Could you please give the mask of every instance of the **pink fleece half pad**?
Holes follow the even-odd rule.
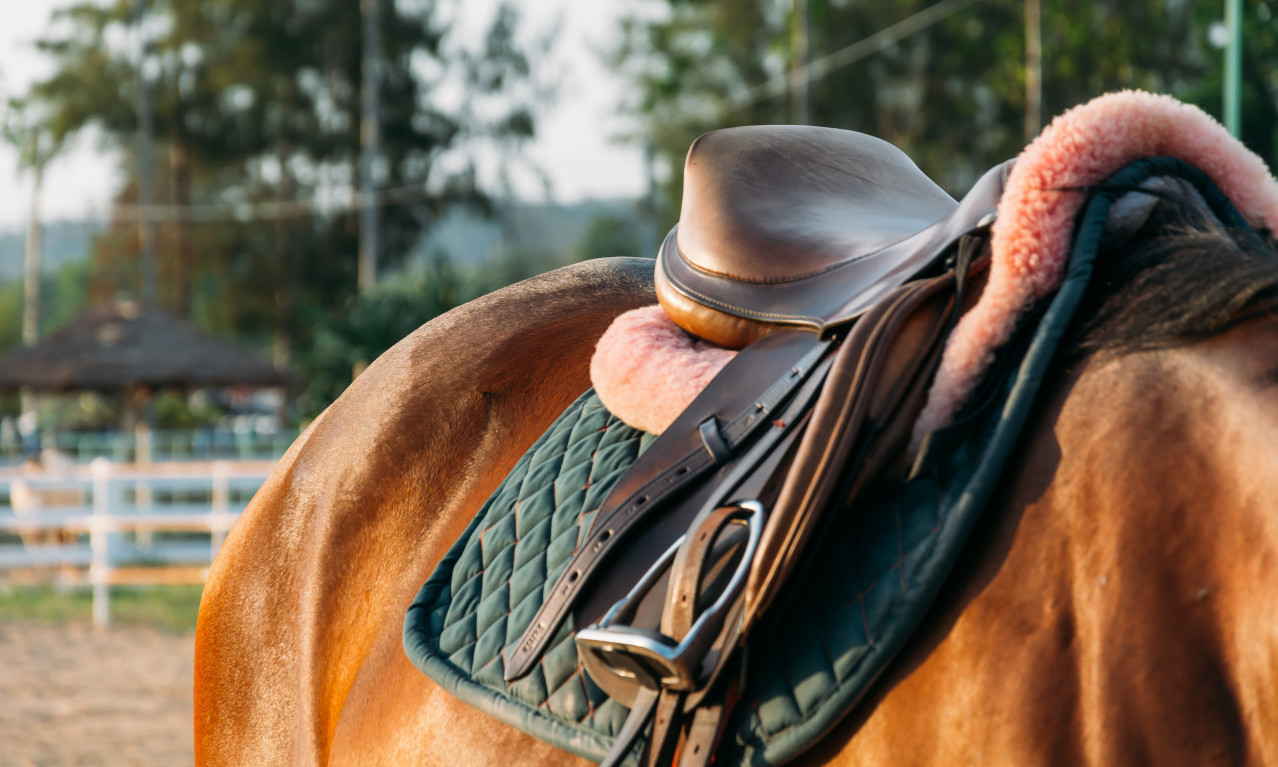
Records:
[[[978,303],[961,319],[948,341],[926,405],[914,429],[915,444],[926,434],[948,424],[993,360],[995,351],[1009,339],[1022,312],[1061,285],[1072,238],[1074,221],[1087,196],[1077,189],[1101,183],[1130,162],[1150,156],[1175,156],[1205,171],[1254,227],[1278,232],[1278,184],[1262,161],[1202,110],[1167,97],[1132,90],[1104,95],[1059,116],[1022,153],[1011,171],[992,232],[992,261],[987,285]],[[591,365],[592,381],[604,405],[627,424],[652,433],[662,433],[736,353],[695,339],[676,326],[657,305],[622,314],[600,340]]]
[[[598,343],[590,365],[592,383],[602,403],[626,424],[643,431],[659,434],[665,431],[702,390],[737,353],[696,339],[677,326],[657,304],[628,311],[617,317]]]
[[[1021,154],[1011,171],[992,231],[992,259],[987,286],[977,304],[963,316],[949,339],[927,403],[914,429],[915,440],[948,424],[993,360],[995,350],[1009,339],[1022,312],[1061,285],[1071,243],[1075,218],[1087,196],[1073,189],[1101,183],[1130,162],[1150,156],[1176,156],[1204,171],[1254,227],[1278,232],[1278,184],[1258,156],[1248,150],[1205,112],[1169,97],[1134,91],[1124,91],[1101,96],[1058,117]]]

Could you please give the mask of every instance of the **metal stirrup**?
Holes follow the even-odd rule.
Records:
[[[730,581],[712,605],[698,616],[686,635],[678,641],[659,632],[630,627],[620,622],[631,618],[642,596],[670,566],[688,533],[671,546],[627,595],[610,609],[598,625],[578,630],[576,644],[586,670],[599,687],[623,703],[635,699],[640,688],[688,692],[696,690],[703,682],[698,673],[705,654],[721,632],[733,604],[744,588],[762,532],[765,513],[763,506],[755,500],[743,500],[720,508],[707,518],[702,528],[713,538],[727,525],[745,523],[749,534],[745,550]]]

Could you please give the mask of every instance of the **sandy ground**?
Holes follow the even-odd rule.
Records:
[[[186,767],[192,764],[192,678],[193,636],[176,636],[142,628],[114,628],[100,633],[88,625],[49,626],[20,623],[0,623],[0,767]]]

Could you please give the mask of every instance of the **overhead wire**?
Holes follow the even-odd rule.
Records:
[[[146,206],[114,202],[109,208],[109,217],[115,220],[138,221],[144,216],[153,221],[167,223],[187,222],[201,223],[266,221],[360,212],[365,206],[365,194],[356,190],[336,201],[314,198],[291,200],[261,200],[257,201],[183,205],[163,204]],[[380,208],[428,199],[436,193],[420,185],[377,190],[372,196],[372,203]]]
[[[204,223],[266,221],[360,212],[364,207],[364,193],[355,190],[340,201],[309,199],[183,205],[161,204],[144,205],[115,203],[109,207],[111,219],[139,221],[144,217],[155,222],[174,223],[183,221]],[[936,3],[843,48],[729,97],[726,105],[731,109],[740,109],[767,99],[784,95],[792,78],[797,77],[819,80],[833,72],[888,48],[901,41],[983,0],[941,0]],[[422,186],[407,186],[374,191],[373,205],[385,207],[427,199],[434,193]]]
[[[933,5],[834,52],[772,78],[743,92],[728,98],[728,106],[734,109],[744,108],[766,99],[784,95],[792,78],[805,78],[816,81],[835,71],[888,48],[901,40],[919,32],[982,0],[942,0]]]

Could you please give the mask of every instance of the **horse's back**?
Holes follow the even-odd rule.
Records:
[[[415,718],[442,694],[409,666],[398,643],[402,617],[417,588],[519,456],[574,398],[589,386],[588,363],[595,342],[619,312],[653,302],[651,261],[611,259],[576,264],[491,294],[431,321],[375,361],[289,450],[228,537],[206,583],[197,633],[195,743],[199,764],[326,763],[343,718],[374,710],[383,699],[414,703],[395,710]],[[395,727],[395,712],[381,710],[381,727]],[[385,689],[388,677],[400,680],[406,689]],[[406,742],[402,734],[382,743]],[[436,727],[432,737],[448,737]]]
[[[1278,427],[1272,372],[1278,361],[1278,321],[1270,316],[1190,347],[1092,361],[1047,388],[1011,469],[933,614],[862,704],[797,764],[957,764],[1272,763],[1277,756],[1274,692],[1278,687],[1278,649],[1265,606],[1275,603],[1271,564],[1278,557],[1271,436]],[[522,452],[587,383],[589,347],[616,313],[651,300],[644,268],[623,264],[585,269],[499,295],[430,324],[381,359],[298,441],[227,542],[206,590],[197,649],[197,753],[204,764],[565,764],[574,760],[458,702],[411,666],[399,643],[404,609],[440,558]],[[550,289],[567,278],[575,289]]]

